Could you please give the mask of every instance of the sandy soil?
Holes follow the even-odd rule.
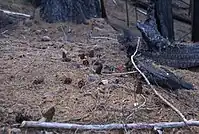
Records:
[[[119,76],[111,75],[107,75],[104,73],[126,72],[124,65],[127,60],[126,54],[122,46],[117,42],[116,38],[118,33],[111,28],[103,19],[93,19],[86,25],[76,25],[68,23],[48,24],[41,22],[34,23],[33,21],[28,21],[18,24],[13,30],[13,28],[0,35],[0,124],[1,128],[10,126],[17,123],[16,117],[20,115],[28,116],[30,120],[37,120],[41,118],[43,112],[54,105],[56,111],[52,121],[78,123],[85,124],[96,123],[100,124],[113,122],[117,123],[179,121],[182,119],[170,108],[161,101],[143,81],[142,85],[143,89],[142,94],[136,94],[136,82],[138,78],[136,74]],[[173,104],[189,119],[199,120],[199,94],[198,90],[194,91],[179,90],[178,93],[165,90],[157,87],[158,91]],[[119,6],[114,5],[111,0],[106,3],[109,8],[108,14],[114,22],[125,25],[124,3],[119,1]],[[197,87],[199,86],[198,78],[199,73],[186,70],[176,70],[176,73],[183,78],[192,83]],[[189,31],[190,26],[175,21],[175,30],[178,37]],[[184,128],[182,129],[167,129],[165,133],[190,133],[190,129]],[[103,63],[103,74],[99,75],[92,71],[96,68],[95,62]],[[133,130],[128,133],[152,133],[152,131],[146,130],[141,130],[137,131]],[[135,14],[131,6],[131,22],[135,25]],[[120,133],[118,132],[92,132],[78,132],[81,133]],[[63,61],[62,54],[63,50],[66,52],[67,60]],[[136,35],[140,35],[133,24],[132,29]],[[190,128],[195,133],[199,133],[199,128]],[[108,37],[103,39],[97,39],[91,37]],[[58,133],[75,133],[69,132],[55,131]],[[36,133],[36,131],[28,130],[28,133]],[[45,36],[50,38],[44,41]],[[143,20],[143,15],[139,17]],[[101,83],[105,81],[105,85]]]

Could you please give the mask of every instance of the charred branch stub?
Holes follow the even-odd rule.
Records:
[[[157,28],[156,20],[154,16],[155,16],[155,14],[154,5],[153,5],[149,8],[148,9],[148,14],[147,19],[143,22],[139,22],[137,23],[137,27],[140,31],[142,34],[143,38],[146,42],[148,46],[149,49],[155,52],[160,52],[164,49],[170,45],[170,42],[161,35]]]
[[[41,4],[41,0],[29,0],[30,2],[33,6],[34,7],[36,8],[40,6]]]
[[[71,21],[77,23],[85,23],[87,19],[99,17],[106,17],[104,5],[103,1],[101,0],[101,2],[98,0],[43,0],[41,1],[40,10],[41,18],[47,22],[51,23],[58,22]]]

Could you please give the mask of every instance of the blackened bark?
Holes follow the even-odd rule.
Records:
[[[98,17],[102,17],[102,12],[104,16],[104,12],[101,11],[101,4],[99,0],[41,0],[40,11],[41,18],[47,22],[51,23],[58,22],[71,21],[77,23],[82,23],[86,22],[87,19]]]

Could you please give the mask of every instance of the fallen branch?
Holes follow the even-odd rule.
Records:
[[[137,53],[139,47],[140,41],[140,37],[139,37],[137,42],[137,46],[136,49],[134,53],[131,57],[132,64],[133,64],[136,70],[140,73],[147,83],[151,88],[155,94],[156,95],[164,102],[170,107],[181,117],[185,124],[187,124],[187,120],[183,114],[174,106],[168,101],[157,92],[153,85],[151,85],[151,84],[145,75],[137,66],[134,61],[134,58]]]
[[[60,129],[64,129],[77,130],[75,129],[82,130],[107,130],[118,129],[116,130],[123,129],[145,129],[162,128],[176,128],[185,127],[186,125],[191,126],[199,126],[199,121],[187,121],[187,124],[186,124],[183,122],[168,122],[150,123],[141,123],[123,124],[115,124],[97,125],[84,125],[76,124],[64,123],[50,122],[46,122],[28,121],[23,121],[20,127],[25,128],[45,128]]]

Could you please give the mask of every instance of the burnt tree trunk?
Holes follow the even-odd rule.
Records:
[[[168,38],[170,42],[174,41],[174,32],[172,13],[172,0],[153,0],[155,3],[155,15],[156,21],[158,28],[159,31],[163,37]]]
[[[40,3],[40,14],[41,18],[47,22],[51,23],[58,22],[71,21],[77,23],[85,23],[87,19],[93,18],[106,17],[106,15],[104,5],[102,0],[41,0]],[[38,0],[34,0],[36,1]]]
[[[199,10],[199,1],[197,0],[192,0],[192,41],[195,42],[199,42],[199,18],[198,14]]]

